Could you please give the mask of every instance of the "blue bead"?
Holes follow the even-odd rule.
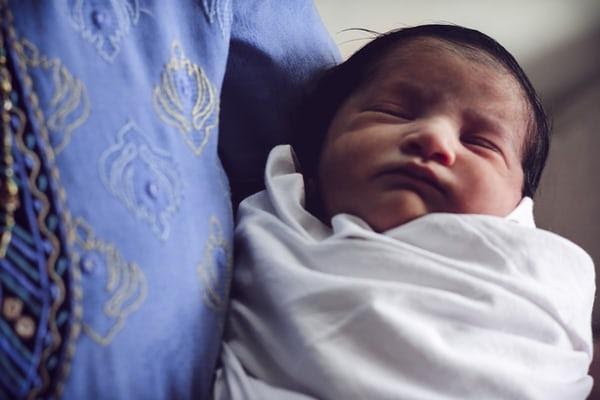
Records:
[[[93,11],[92,12],[92,21],[96,27],[96,28],[100,29],[105,28],[110,26],[110,16],[103,12],[104,11],[95,10]]]
[[[89,254],[82,256],[81,260],[80,261],[80,267],[82,271],[86,274],[89,274],[93,273],[97,263],[96,262],[93,255]]]
[[[147,183],[145,189],[146,189],[146,193],[153,199],[156,199],[158,195],[159,191],[158,185],[154,182],[151,181]]]

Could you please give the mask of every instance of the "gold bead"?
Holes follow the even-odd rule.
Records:
[[[18,187],[14,181],[12,180],[8,180],[7,183],[7,191],[10,196],[16,196],[18,193]]]
[[[17,320],[15,326],[15,330],[17,334],[21,337],[25,339],[29,339],[34,335],[35,331],[35,323],[32,318],[27,316],[23,316]]]
[[[12,179],[14,175],[14,171],[11,167],[7,167],[4,172],[5,177],[9,179]],[[6,165],[13,165],[13,160],[12,156],[9,155],[5,157],[4,161]]]
[[[1,87],[2,90],[7,93],[11,91],[12,90],[12,86],[9,80],[3,80],[0,87]]]
[[[13,216],[9,215],[5,215],[5,225],[8,227],[14,227],[15,223]],[[10,232],[5,232],[5,233],[9,234],[10,237]]]
[[[2,309],[4,317],[9,321],[17,319],[21,314],[23,306],[22,300],[14,297],[7,297],[4,301]]]

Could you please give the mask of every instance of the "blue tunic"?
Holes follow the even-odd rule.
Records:
[[[210,390],[220,342],[232,268],[232,218],[229,183],[222,159],[237,198],[259,189],[265,156],[272,145],[287,141],[282,132],[290,132],[288,115],[305,80],[316,71],[337,62],[338,55],[311,2],[200,0],[175,2],[142,0],[64,0],[58,1],[0,0],[4,80],[11,82],[8,98],[13,108],[1,112],[10,119],[9,129],[3,129],[3,140],[8,134],[14,180],[19,190],[14,226],[3,225],[1,232],[11,231],[5,255],[0,258],[0,398],[131,399],[206,398]]]

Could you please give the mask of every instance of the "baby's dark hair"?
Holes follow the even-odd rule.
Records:
[[[530,115],[522,149],[522,158],[521,163],[524,174],[522,195],[532,197],[538,187],[549,149],[549,125],[547,117],[540,100],[527,76],[515,59],[505,48],[492,38],[476,30],[448,24],[432,24],[395,30],[378,36],[372,41],[352,55],[348,60],[324,72],[311,86],[299,110],[295,131],[292,143],[304,174],[308,178],[316,178],[321,152],[325,137],[334,116],[344,101],[369,80],[385,57],[391,50],[410,43],[417,39],[433,39],[446,43],[470,56],[476,56],[493,61],[495,65],[502,67],[514,77],[521,87],[528,104]]]

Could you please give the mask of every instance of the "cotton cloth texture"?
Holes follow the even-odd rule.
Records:
[[[240,207],[235,235],[238,254],[220,370],[214,392],[215,399],[478,399],[584,399],[591,390],[592,379],[587,372],[592,356],[591,311],[594,294],[594,271],[591,259],[581,248],[561,237],[533,226],[531,200],[525,199],[509,217],[432,213],[380,234],[355,217],[343,214],[333,217],[329,228],[304,209],[303,176],[296,171],[290,146],[279,146],[272,150],[266,167],[266,190],[245,200]]]
[[[250,0],[62,0],[58,1],[0,0],[0,67],[5,60],[10,77],[2,75],[1,93],[11,83],[11,149],[20,204],[6,257],[0,257],[0,399],[206,399],[210,394],[219,352],[232,271],[233,221],[231,197],[261,190],[266,155],[274,145],[286,141],[285,133],[293,130],[285,117],[313,74],[339,62],[338,50],[322,23],[312,1]],[[0,161],[0,180],[5,178],[3,157]],[[6,222],[0,214],[0,232]],[[0,155],[6,144],[0,139]]]

